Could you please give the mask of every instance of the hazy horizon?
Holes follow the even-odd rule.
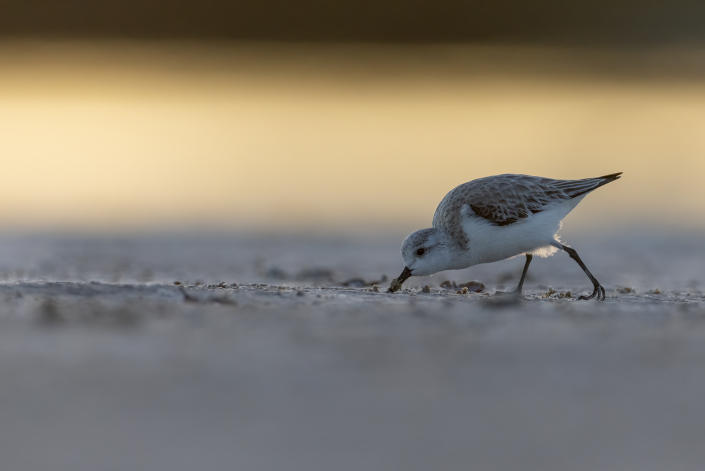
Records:
[[[503,173],[524,173],[571,180],[622,171],[625,177],[591,194],[568,218],[572,227],[598,227],[615,224],[704,227],[697,215],[705,210],[698,186],[705,166],[705,70],[699,49],[637,51],[491,46],[325,46],[264,43],[116,42],[62,42],[8,41],[0,44],[0,130],[6,161],[0,188],[0,214],[5,230],[139,231],[173,227],[255,231],[389,229],[428,226],[438,201],[454,186],[482,176]]]

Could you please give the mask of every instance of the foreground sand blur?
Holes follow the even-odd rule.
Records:
[[[350,238],[222,235],[160,235],[105,238],[69,236],[3,236],[0,241],[0,297],[3,301],[0,319],[0,407],[5,413],[0,429],[0,468],[92,471],[96,469],[205,470],[228,469],[385,470],[472,469],[495,470],[696,470],[705,458],[700,439],[704,425],[705,305],[702,234],[594,233],[567,232],[566,236],[608,290],[605,304],[544,297],[549,285],[578,294],[590,286],[579,268],[565,254],[533,261],[525,301],[506,304],[484,294],[461,295],[438,289],[441,280],[482,281],[489,291],[514,286],[524,261],[517,259],[412,281],[407,291],[396,294],[375,293],[369,287],[345,288],[340,283],[356,277],[367,281],[398,275],[400,234]],[[417,291],[424,282],[433,286],[431,295]]]

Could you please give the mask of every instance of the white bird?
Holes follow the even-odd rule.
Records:
[[[426,276],[445,270],[467,268],[478,264],[495,262],[525,253],[526,261],[517,289],[513,292],[519,296],[533,255],[549,256],[559,250],[565,251],[582,269],[592,282],[594,289],[591,295],[578,298],[604,300],[605,290],[587,268],[574,249],[562,244],[557,235],[562,219],[590,192],[621,177],[620,172],[600,177],[578,180],[558,180],[527,175],[507,174],[480,178],[458,186],[445,196],[435,211],[431,228],[419,230],[409,235],[402,244],[401,253],[406,266],[400,276],[392,282],[388,292],[399,291],[403,282],[411,276]]]

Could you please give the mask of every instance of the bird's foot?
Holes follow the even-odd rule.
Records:
[[[604,301],[606,296],[604,287],[598,284],[594,285],[594,291],[589,296],[583,295],[578,298],[578,300],[589,300],[594,298],[598,301]]]

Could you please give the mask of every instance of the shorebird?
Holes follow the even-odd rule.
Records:
[[[593,284],[593,292],[587,296],[579,296],[579,300],[594,299],[605,300],[605,290],[584,264],[575,249],[562,244],[557,235],[562,220],[590,192],[621,177],[620,172],[600,177],[577,180],[559,180],[519,174],[504,174],[477,179],[457,186],[445,196],[435,211],[431,228],[423,229],[411,233],[403,242],[401,252],[405,267],[400,276],[392,281],[388,292],[394,292],[400,289],[403,282],[412,276],[424,276],[447,270],[467,268],[478,264],[494,262],[525,254],[526,260],[518,286],[512,293],[520,296],[528,269],[534,255],[549,256],[560,250],[566,252],[581,268]]]

